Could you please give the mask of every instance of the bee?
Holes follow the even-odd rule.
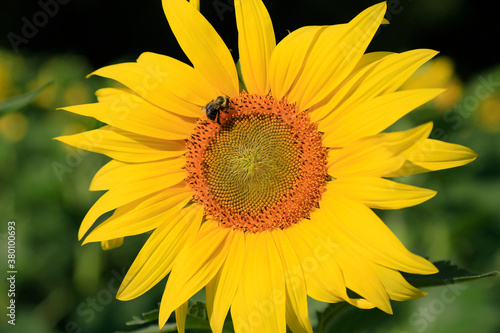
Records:
[[[206,111],[206,115],[208,119],[212,121],[216,121],[220,126],[220,121],[219,117],[221,111],[226,112],[227,112],[227,109],[234,109],[228,106],[229,102],[229,97],[227,96],[218,96],[206,105],[206,106],[202,109]]]

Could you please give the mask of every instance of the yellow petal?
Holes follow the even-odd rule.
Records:
[[[245,236],[243,232],[233,230],[234,238],[226,260],[214,279],[207,284],[206,288],[207,310],[212,331],[216,333],[221,333],[227,314],[232,303],[238,287],[245,262]]]
[[[189,1],[199,12],[200,10],[200,0],[191,0]]]
[[[149,52],[145,52],[137,59],[137,63],[144,67],[147,72],[167,89],[178,97],[186,101],[197,105],[203,107],[216,96],[222,93],[211,85],[201,74],[198,70],[182,62],[170,57],[163,55]]]
[[[426,49],[418,49],[396,54],[392,54],[385,57],[379,62],[372,72],[371,72],[360,82],[358,87],[348,99],[343,103],[342,107],[347,108],[351,105],[357,104],[374,97],[393,92],[400,88],[403,83],[422,65],[436,55],[437,51]]]
[[[353,247],[346,243],[341,243],[337,246],[330,248],[331,254],[337,261],[345,281],[345,286],[358,294],[364,298],[369,302],[387,313],[392,313],[388,295],[385,289],[371,268],[366,258],[358,254]],[[309,231],[316,237],[320,239],[328,232],[326,226],[328,222],[322,214],[314,214],[310,219],[318,224],[315,228],[310,228]]]
[[[376,52],[371,52],[363,54],[363,55],[359,61],[354,68],[352,72],[357,71],[369,65],[379,61],[390,55],[395,54],[392,52],[383,51],[380,51]]]
[[[312,236],[308,230],[312,225],[311,221],[305,220],[293,227],[283,230],[284,234],[288,237],[290,243],[293,244],[294,250],[298,258],[303,270],[306,283],[307,294],[313,298],[320,301],[332,303],[342,301],[345,290],[345,283],[341,272],[336,261],[329,254],[329,248],[337,246],[333,241],[331,235],[324,235],[328,246],[323,246],[317,239]]]
[[[271,56],[269,68],[269,83],[274,97],[279,100],[287,94],[302,72],[306,58],[319,35],[327,27],[315,26],[310,26],[297,29],[285,37],[276,47]],[[288,102],[293,103],[297,100],[292,100],[288,97]]]
[[[193,65],[205,78],[208,82],[224,94],[230,97],[234,97],[238,95],[239,89],[239,82],[234,61],[226,45],[211,25],[194,7],[184,0],[162,0],[163,6],[166,17],[175,36],[181,47]]]
[[[216,274],[223,264],[228,254],[233,238],[234,234],[231,229],[223,227],[219,227],[217,222],[207,221],[203,225],[193,241],[185,246],[177,256],[162,297],[159,318],[159,324],[160,328],[164,326],[172,311],[188,300],[193,295],[205,286]]]
[[[351,109],[364,102],[381,95],[394,92],[424,63],[437,54],[435,50],[414,50],[398,54],[390,54],[386,52],[379,52],[371,54],[365,54],[358,63],[356,67],[364,65],[368,61],[372,62],[359,69],[363,75],[356,75],[348,78],[341,86],[341,90],[328,98],[326,103],[322,104],[319,110],[311,112],[312,120],[316,121],[322,118],[330,112],[330,117],[324,121],[329,123],[335,120],[339,113],[351,112]],[[347,91],[343,86],[345,85],[349,86]]]
[[[188,302],[186,301],[185,303],[175,310],[175,315],[176,319],[177,329],[179,333],[184,333],[185,331],[185,325],[188,307]]]
[[[246,242],[246,260],[241,277],[239,286],[231,308],[231,315],[233,320],[235,332],[255,332],[282,333],[286,332],[286,321],[285,312],[286,294],[283,265],[270,232],[265,231],[255,234],[249,233],[245,234]]]
[[[337,113],[337,110],[327,117],[318,123],[318,130],[325,133],[323,140],[324,145],[331,147],[343,147],[365,136],[378,134],[415,108],[427,102],[443,92],[443,89],[418,89],[391,93],[371,99],[343,113]]]
[[[323,302],[336,303],[344,300],[355,306],[366,309],[375,307],[373,304],[363,299],[355,299],[351,298],[347,295],[346,284],[342,270],[334,255],[336,250],[340,248],[341,244],[330,230],[323,228],[317,221],[313,221],[311,216],[311,220],[304,220],[299,224],[291,228],[285,229],[284,232],[287,236],[295,248],[305,276],[308,295],[315,299]]]
[[[403,301],[417,298],[425,296],[427,293],[421,291],[409,284],[398,271],[379,265],[371,263],[371,267],[384,286],[391,299],[398,301]]]
[[[386,4],[383,2],[366,9],[347,24],[340,27],[336,26],[327,28],[320,34],[307,59],[301,76],[290,92],[290,101],[296,101],[299,109],[304,110],[309,108],[323,99],[341,83],[351,72],[361,58],[382,20],[386,9]]]
[[[253,0],[247,1],[237,0],[234,2],[238,34],[238,38],[239,52],[241,68],[247,89],[250,94],[256,94],[265,95],[269,92],[268,73],[269,63],[272,52],[276,45],[271,19],[264,4],[259,0]]]
[[[121,162],[115,160],[111,160],[100,169],[93,178],[89,190],[92,191],[99,191],[108,190],[122,182],[128,180],[132,176],[136,175],[137,171],[141,168],[141,164],[133,164]]]
[[[312,328],[309,319],[307,301],[307,293],[305,279],[303,271],[293,245],[285,234],[280,229],[271,233],[276,243],[279,254],[283,263],[286,289],[286,321],[292,332],[308,332],[312,333]]]
[[[469,148],[460,145],[432,139],[427,139],[420,142],[416,145],[407,150],[404,154],[406,161],[399,169],[383,176],[390,177],[394,177],[420,173],[445,169],[461,166],[469,163],[473,161],[477,158],[477,154]]]
[[[352,176],[367,176],[380,177],[394,171],[399,169],[404,162],[404,158],[401,154],[414,145],[420,140],[427,138],[432,129],[432,123],[428,123],[406,131],[383,133],[361,139],[340,150],[331,150],[329,154],[329,174],[336,178]]]
[[[185,208],[160,225],[151,235],[140,251],[126,275],[117,293],[117,298],[121,300],[128,300],[136,298],[154,286],[170,272],[179,252],[194,239],[199,228],[203,217],[203,208],[196,204]],[[176,308],[182,305],[181,302]]]
[[[312,122],[319,122],[319,126],[326,127],[330,124],[331,121],[329,116],[326,120],[322,120],[339,107],[341,107],[346,96],[354,90],[360,80],[375,68],[380,61],[377,57],[362,58],[359,63],[369,61],[373,61],[352,72],[344,81],[344,82],[329,94],[322,102],[317,104],[309,109],[309,112]]]
[[[413,206],[421,203],[433,197],[436,193],[435,191],[395,182],[386,179],[374,177],[344,177],[327,183],[327,191],[322,195],[330,197],[339,194],[344,195],[361,202],[371,208],[384,209],[398,209]]]
[[[338,113],[349,112],[353,108],[362,103],[378,96],[394,92],[423,64],[436,55],[437,51],[423,49],[421,50],[413,50],[402,53],[389,54],[379,61],[377,61],[376,65],[360,79],[356,83],[352,90],[345,96],[336,97],[337,99],[342,98],[342,103],[339,105],[327,103],[330,110],[336,109],[331,115],[332,119],[326,119],[327,123],[333,121]]]
[[[322,221],[322,225],[327,226],[332,230],[336,232],[335,236],[343,243],[351,246],[358,252],[369,260],[384,266],[402,271],[419,274],[432,274],[437,272],[437,269],[427,260],[408,251],[404,246],[376,214],[364,205],[351,199],[342,196],[342,193],[335,193],[323,197],[320,203],[320,209],[316,210],[313,214],[317,219]]]
[[[155,168],[156,164],[128,163],[120,162],[112,159],[97,172],[92,181],[89,189],[92,191],[99,191],[108,190],[118,185],[123,182],[128,182],[131,180],[141,179],[146,177],[149,172],[150,168]],[[165,161],[166,165],[171,164],[168,170],[162,170],[168,173],[173,172],[178,172],[182,170],[184,158],[178,159],[169,159]],[[183,187],[187,186],[185,182],[182,182],[179,186]]]
[[[134,176],[130,177],[127,182],[122,182],[118,184],[102,196],[98,200],[87,213],[81,224],[79,231],[79,239],[81,239],[90,228],[98,217],[107,212],[146,196],[179,183],[185,178],[185,171],[181,169],[185,165],[185,161],[183,157],[175,158],[162,161],[139,164],[133,165],[137,172]]]
[[[106,240],[101,242],[101,248],[106,251],[107,250],[109,250],[120,247],[123,243],[124,238],[122,237],[113,239]]]
[[[158,164],[129,163],[126,163],[114,160],[112,160],[106,164],[97,172],[92,181],[89,189],[92,191],[99,191],[108,190],[118,185],[123,182],[127,182],[131,179],[134,179],[141,174],[145,175],[144,169],[145,167],[147,171],[148,165],[152,167]],[[172,166],[178,172],[182,167],[182,160],[177,160],[178,164],[174,163]]]
[[[98,129],[72,135],[57,137],[55,139],[77,148],[94,152],[104,154],[118,161],[136,163],[147,162],[154,161],[177,156],[184,154],[186,150],[185,143],[182,139],[176,141],[168,140],[168,141],[129,132],[110,126],[105,126]]]
[[[184,182],[164,190],[160,191],[134,201],[116,209],[112,216],[97,226],[85,239],[84,244],[91,242],[99,241],[144,233],[154,229],[159,225],[179,212],[192,198],[193,193],[189,186]]]
[[[128,62],[130,63],[122,63],[108,66],[98,69],[89,75],[97,75],[115,80],[121,83],[133,91],[142,98],[162,109],[175,113],[182,116],[193,117],[199,117],[203,115],[200,105],[191,102],[177,96],[174,92],[176,87],[164,79],[157,73],[136,63]]]
[[[63,109],[70,112],[94,118],[100,121],[121,129],[138,134],[166,140],[180,140],[187,139],[194,127],[194,123],[186,121],[181,117],[167,111],[161,109],[132,94],[124,93],[117,94],[113,102],[105,103],[98,103],[78,105],[64,108]]]

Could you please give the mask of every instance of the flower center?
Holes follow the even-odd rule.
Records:
[[[299,175],[300,169],[297,164],[300,148],[294,141],[292,134],[283,121],[274,115],[250,114],[231,119],[224,124],[223,128],[209,145],[205,153],[207,183],[216,199],[224,206],[247,214],[258,214],[261,210],[274,204],[293,186],[293,182]]]
[[[200,119],[187,145],[186,168],[188,175],[187,180],[195,192],[194,199],[200,204],[204,205],[206,215],[220,224],[231,228],[254,232],[279,228],[283,229],[308,217],[311,211],[317,206],[327,178],[326,167],[326,148],[321,145],[321,136],[304,112],[298,112],[294,106],[283,101],[277,101],[271,96],[260,96],[243,93],[238,97],[231,99],[229,105],[233,109],[221,110],[219,116],[220,125],[216,122]]]

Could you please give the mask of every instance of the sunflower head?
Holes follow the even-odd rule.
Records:
[[[240,91],[238,74],[231,55],[221,38],[195,7],[184,0],[163,0],[163,6],[169,25],[193,66],[163,55],[143,53],[137,61],[104,67],[92,73],[121,82],[125,87],[98,90],[98,103],[68,107],[68,111],[96,118],[109,124],[97,130],[57,138],[65,143],[108,155],[113,159],[94,176],[90,190],[108,190],[85,215],[78,236],[88,242],[101,241],[107,249],[120,244],[124,237],[153,231],[122,282],[117,297],[125,301],[139,296],[169,275],[160,309],[160,328],[175,310],[179,329],[183,332],[188,299],[205,287],[208,314],[213,332],[220,332],[229,310],[236,331],[285,332],[287,326],[294,332],[312,332],[307,309],[307,296],[323,302],[346,302],[361,308],[379,308],[391,314],[391,300],[403,301],[425,295],[405,281],[400,272],[430,274],[438,272],[432,263],[408,251],[371,209],[398,209],[418,204],[436,195],[434,191],[395,182],[389,178],[465,165],[476,158],[476,154],[466,147],[431,139],[432,122],[399,133],[383,131],[403,116],[441,93],[441,89],[399,89],[411,74],[438,52],[422,49],[400,53],[382,52],[364,53],[384,17],[386,3],[371,6],[345,25],[301,27],[276,44],[270,16],[261,0],[235,0],[235,10],[239,36],[238,45],[244,91]],[[91,230],[96,218],[112,210],[112,216]]]
[[[232,229],[253,232],[286,228],[310,216],[311,211],[317,206],[325,187],[328,175],[326,170],[327,150],[321,143],[321,135],[310,121],[306,112],[300,112],[296,107],[283,100],[278,101],[271,96],[250,95],[244,91],[239,97],[232,99],[229,105],[233,111],[220,115],[220,126],[201,118],[187,143],[186,163],[187,181],[195,193],[194,200],[203,205],[207,216]]]

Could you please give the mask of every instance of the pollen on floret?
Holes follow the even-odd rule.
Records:
[[[271,96],[250,95],[244,92],[239,96],[231,99],[229,112],[220,113],[220,124],[204,119],[199,120],[187,144],[186,164],[187,180],[194,191],[194,200],[204,206],[206,216],[216,221],[221,225],[235,229],[254,232],[277,229],[284,229],[308,217],[318,204],[325,186],[327,178],[326,164],[327,150],[322,146],[321,135],[314,124],[310,122],[306,112],[299,111],[294,105],[282,100],[277,100]]]

